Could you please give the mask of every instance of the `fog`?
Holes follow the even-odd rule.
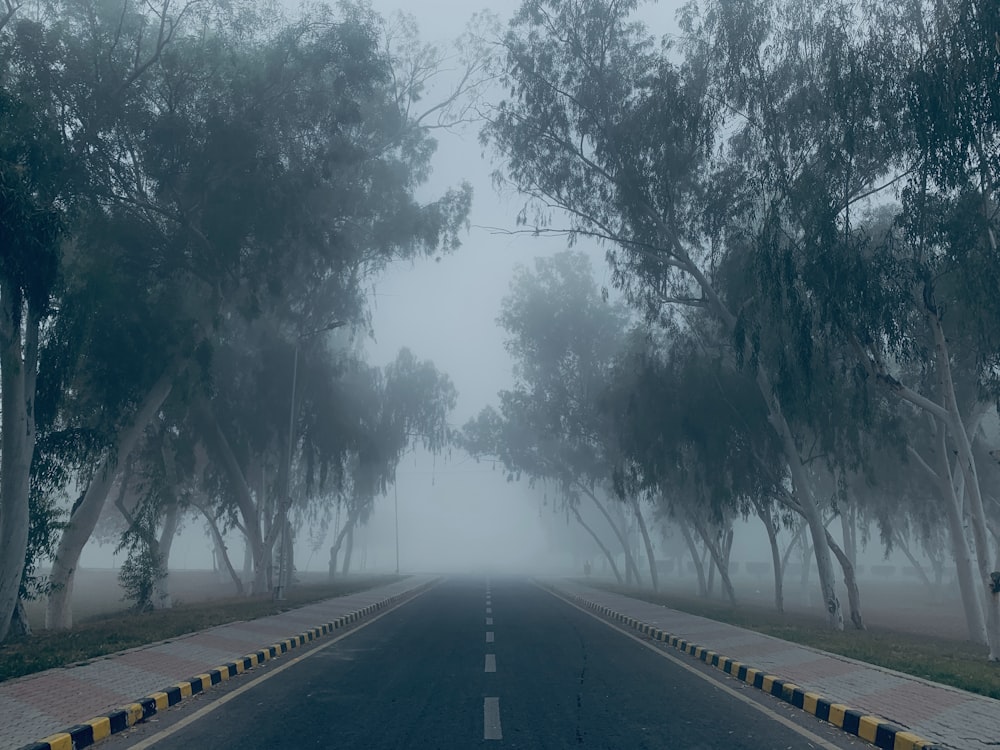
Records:
[[[478,124],[435,132],[438,145],[432,177],[419,193],[430,198],[467,180],[475,189],[469,227],[457,252],[411,262],[399,262],[369,286],[374,338],[363,343],[371,364],[382,366],[393,360],[401,347],[409,347],[418,357],[429,359],[456,384],[459,402],[450,419],[453,428],[459,428],[483,407],[495,403],[498,390],[512,385],[512,363],[504,348],[504,332],[495,324],[502,297],[507,294],[515,267],[566,248],[565,239],[503,234],[514,229],[522,197],[498,193],[491,184],[492,158],[478,142]],[[540,495],[524,482],[509,482],[501,468],[477,463],[459,449],[435,457],[417,449],[403,459],[397,474],[400,569],[444,572],[486,569],[530,572],[567,570],[573,567],[572,550],[555,548],[550,526],[567,522],[541,506]],[[416,17],[422,39],[447,49],[477,11],[490,10],[505,22],[520,3],[509,0],[480,5],[453,0],[445,2],[372,2],[373,8],[387,17],[401,11]],[[356,534],[356,549],[364,569],[395,570],[395,511],[392,491],[377,501],[370,523]],[[212,554],[201,520],[189,520],[172,549],[170,566],[181,569],[212,568]],[[301,529],[296,540],[296,565],[307,570],[326,571],[332,529],[315,551],[309,541],[309,529]],[[124,555],[112,555],[113,545],[90,543],[83,552],[81,565],[100,567],[118,564]],[[591,255],[600,284],[610,286],[602,249],[582,241],[575,248]],[[675,2],[653,6],[646,15],[672,19]],[[235,565],[241,557],[243,542],[236,533],[226,538]],[[427,92],[430,102],[454,81],[443,75],[439,89]]]

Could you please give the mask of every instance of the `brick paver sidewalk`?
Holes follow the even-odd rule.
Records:
[[[881,717],[937,745],[956,750],[984,750],[1000,746],[1000,701],[747,630],[617,594],[565,581],[554,581],[551,585],[571,597],[604,607],[724,656],[794,683],[802,688],[866,713]]]
[[[309,605],[273,616],[219,626],[157,644],[99,658],[83,666],[56,669],[0,683],[0,750],[13,750],[74,725],[107,713],[178,682],[300,634],[428,584],[432,578],[413,576],[391,584]]]

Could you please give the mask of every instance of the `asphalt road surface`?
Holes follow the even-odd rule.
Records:
[[[363,623],[358,629],[273,661],[101,744],[109,748],[353,748],[571,748],[725,750],[779,750],[787,748],[863,748],[871,746],[686,656],[669,651],[611,625],[524,579],[447,579],[416,598]]]

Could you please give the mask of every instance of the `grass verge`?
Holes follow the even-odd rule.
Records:
[[[731,606],[725,603],[672,593],[661,593],[587,580],[584,584],[752,630],[793,642],[895,670],[1000,700],[1000,664],[986,662],[986,649],[968,642],[901,632],[875,626],[865,631],[849,630],[838,632],[827,629],[820,618],[800,613],[779,613],[772,609],[750,605]]]
[[[0,645],[0,681],[38,672],[51,668],[76,664],[109,654],[165,640],[230,622],[250,620],[275,614],[319,601],[368,589],[398,580],[398,575],[351,579],[330,584],[296,586],[287,592],[285,600],[278,602],[272,600],[270,594],[253,597],[236,597],[179,605],[171,609],[139,614],[130,613],[96,617],[80,623],[68,632],[38,631],[30,638],[12,639]]]

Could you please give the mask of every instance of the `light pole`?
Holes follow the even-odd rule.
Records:
[[[394,485],[394,499],[395,521],[395,560],[396,558],[395,572],[398,577],[400,569],[399,562],[399,535],[398,512],[398,493],[397,484],[394,477],[393,487]]]
[[[300,335],[294,340],[293,369],[290,393],[289,427],[285,478],[284,497],[278,522],[281,526],[281,532],[279,551],[279,566],[274,595],[274,599],[280,601],[284,599],[284,590],[286,586],[286,578],[290,578],[288,567],[288,548],[291,542],[288,515],[291,505],[291,476],[294,442],[295,406],[299,349],[302,343],[322,333],[344,326],[343,321],[333,321],[324,326]]]

